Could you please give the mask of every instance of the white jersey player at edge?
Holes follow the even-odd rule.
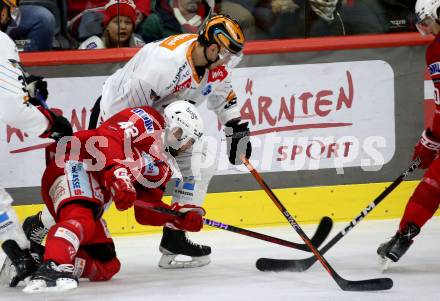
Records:
[[[241,27],[236,21],[225,15],[214,15],[203,24],[198,34],[185,34],[175,35],[146,45],[124,66],[107,79],[103,88],[98,123],[103,122],[124,108],[145,105],[149,105],[161,112],[169,104],[181,98],[197,106],[206,100],[208,108],[215,112],[220,122],[224,125],[227,139],[229,160],[233,165],[241,164],[238,154],[242,153],[250,158],[251,152],[248,123],[241,121],[235,93],[232,88],[230,67],[234,67],[240,61],[245,40]],[[210,155],[213,160],[214,155],[208,151],[206,143],[200,143],[205,146],[176,155],[176,161],[183,179],[177,181],[172,193],[172,203],[202,205],[215,168],[214,162],[208,167],[200,166]],[[192,243],[187,237],[185,232],[165,226],[159,250],[164,253],[158,265],[163,268],[197,267],[210,263],[211,247]],[[191,257],[192,261],[177,261],[175,257],[179,254]],[[99,105],[95,104],[95,113]],[[214,118],[211,122],[217,122]]]
[[[18,52],[15,43],[3,32],[10,26],[17,26],[20,18],[20,14],[16,0],[0,0],[0,43],[1,47],[0,56],[0,120],[4,123],[22,130],[32,137],[54,138],[63,133],[68,135],[72,133],[71,125],[64,117],[58,116],[46,108],[34,105],[40,102],[35,93],[47,94],[47,84],[39,77],[29,77],[23,71],[19,62]],[[12,197],[0,185],[0,241],[2,241],[2,247],[15,269],[12,275],[8,275],[7,281],[10,286],[16,286],[19,281],[23,280],[35,270],[35,263],[29,251],[30,244],[21,227],[16,214],[11,205],[13,201]],[[33,82],[30,78],[38,79]]]

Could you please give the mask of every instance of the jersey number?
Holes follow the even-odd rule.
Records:
[[[131,138],[135,137],[139,135],[139,131],[137,127],[136,128],[133,122],[120,122],[117,124],[121,127],[120,128],[124,130],[125,137],[127,138]]]

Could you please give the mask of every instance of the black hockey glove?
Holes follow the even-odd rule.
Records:
[[[50,124],[49,128],[39,137],[44,138],[51,138],[57,141],[65,136],[69,136],[73,135],[73,130],[71,125],[69,121],[65,117],[57,115],[53,112],[40,106],[38,108],[46,117],[49,120]]]
[[[44,77],[31,75],[27,77],[26,76],[27,91],[28,89],[29,97],[30,97],[29,102],[33,105],[35,106],[44,105],[41,103],[46,101],[49,95],[47,87],[47,82],[42,78]]]
[[[250,123],[246,122],[240,123],[240,120],[232,120],[225,124],[225,128],[224,130],[226,138],[227,146],[227,152],[229,159],[230,163],[234,165],[238,165],[243,164],[239,158],[240,154],[244,154],[248,160],[251,156],[252,150],[252,146],[249,137],[250,131],[248,125]]]

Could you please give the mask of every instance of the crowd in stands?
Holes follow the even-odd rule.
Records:
[[[147,43],[178,33],[195,33],[206,17],[212,13],[225,13],[236,19],[241,25],[248,40],[264,39],[299,38],[415,31],[414,0],[20,0],[21,21],[18,26],[10,26],[7,32],[17,44],[19,49],[25,51],[38,51],[66,49],[93,49],[123,47],[139,47]]]

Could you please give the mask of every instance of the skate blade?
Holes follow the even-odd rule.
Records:
[[[379,256],[379,264],[381,272],[383,273],[387,271],[391,262],[393,262],[390,259],[385,257]]]
[[[205,256],[195,257],[190,257],[191,259],[186,261],[180,260],[176,260],[176,257],[180,255],[176,254],[163,254],[159,262],[159,267],[163,269],[174,269],[191,268],[195,268],[204,266],[209,264],[211,260],[209,255]]]
[[[69,290],[74,289],[78,287],[78,283],[75,280],[71,279],[58,279],[55,286],[47,286],[46,282],[43,280],[31,280],[28,284],[22,291],[29,294],[48,292],[51,293],[63,292]]]

